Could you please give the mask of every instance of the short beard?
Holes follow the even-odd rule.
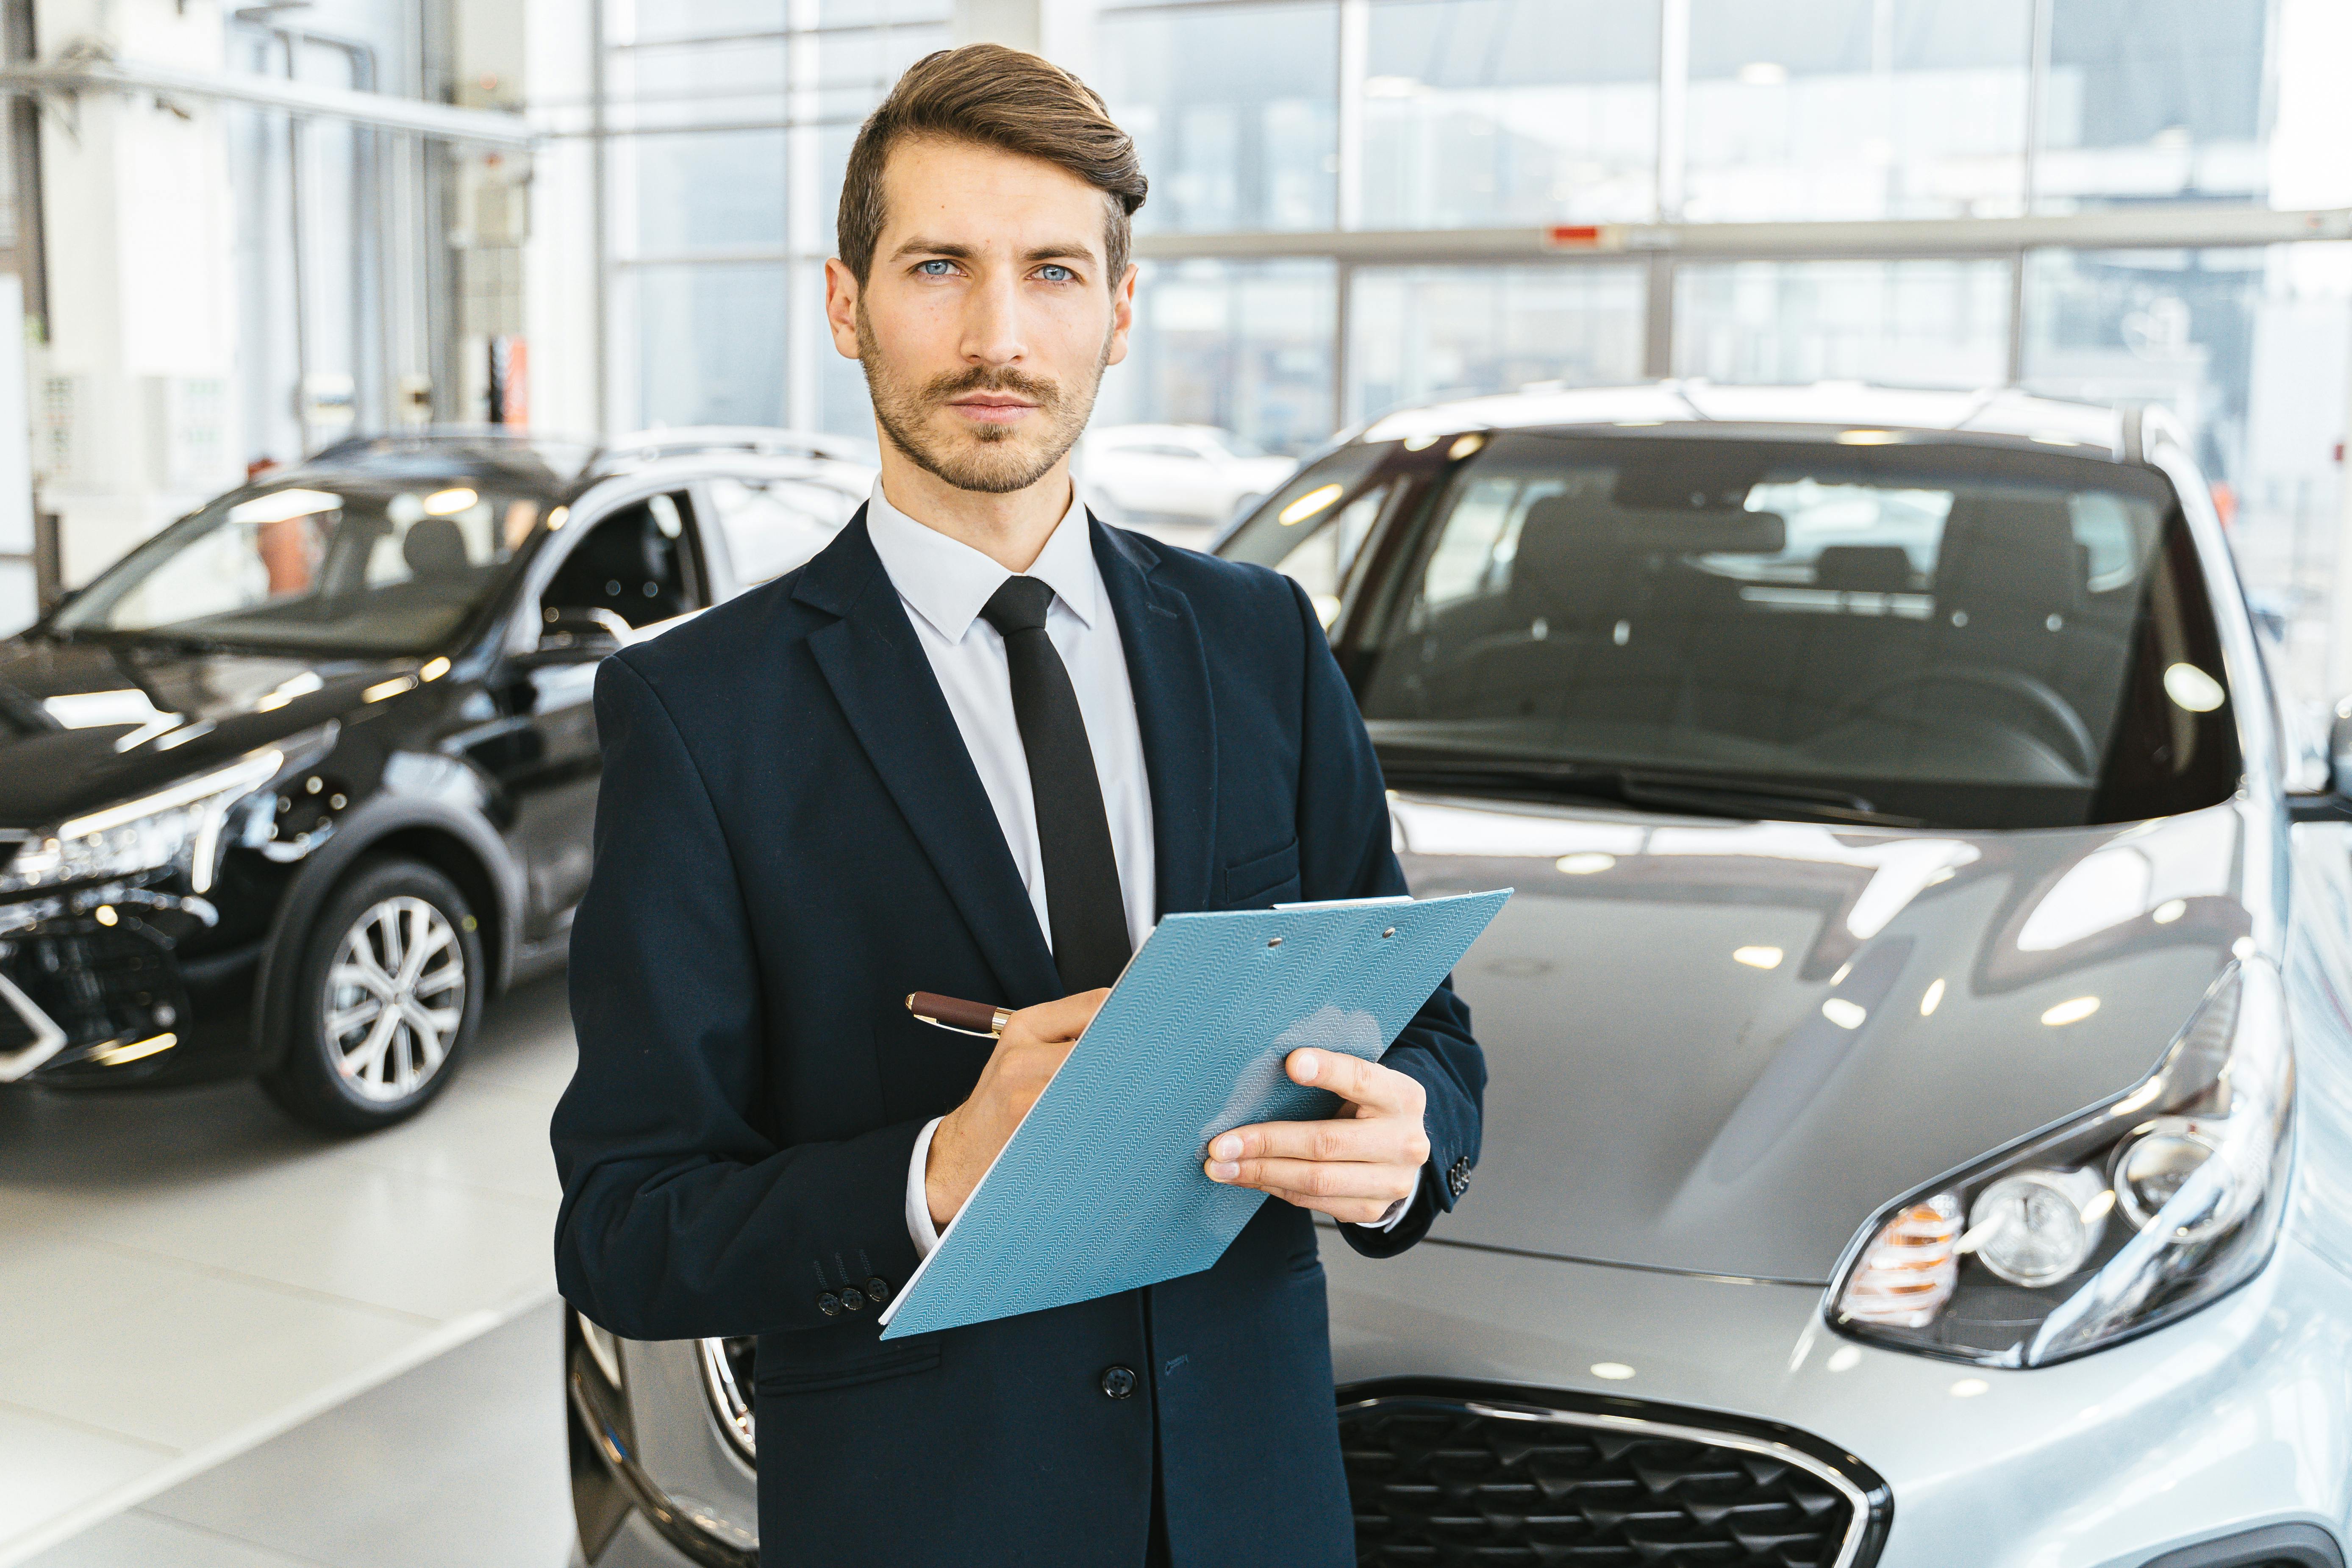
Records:
[[[1012,369],[974,366],[909,387],[887,370],[881,349],[861,300],[855,311],[860,354],[877,421],[888,441],[911,461],[952,487],[968,491],[1000,494],[1025,489],[1042,479],[1076,444],[1089,419],[1110,354],[1111,336],[1107,334],[1091,378],[1073,395],[1058,384]],[[928,420],[951,399],[975,392],[1011,392],[1036,403],[1043,430],[1024,439],[1013,428],[982,425],[971,430],[976,447],[928,435]]]

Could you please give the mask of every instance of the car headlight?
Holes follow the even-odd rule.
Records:
[[[216,867],[221,829],[228,812],[238,801],[274,779],[287,760],[283,749],[268,748],[144,796],[65,821],[53,829],[29,836],[0,877],[0,894],[172,868],[185,871],[195,892],[208,891]]]
[[[1833,1285],[1827,1316],[1841,1332],[1900,1348],[1994,1366],[2032,1367],[2063,1361],[2148,1331],[2207,1305],[2257,1273],[2274,1247],[2284,1205],[2294,1074],[2283,986],[2270,963],[2247,960],[2224,972],[2149,1078],[2106,1105],[1909,1196],[1875,1218],[1856,1240]]]

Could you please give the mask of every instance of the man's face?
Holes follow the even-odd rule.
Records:
[[[1125,357],[1135,274],[1131,266],[1115,290],[1105,283],[1106,195],[1054,164],[964,142],[924,138],[901,142],[891,151],[883,178],[887,218],[862,288],[838,261],[828,262],[828,313],[838,350],[863,363],[878,423],[888,440],[920,467],[959,489],[1001,493],[1026,489],[1052,470],[1076,441],[1091,412],[1104,367]]]

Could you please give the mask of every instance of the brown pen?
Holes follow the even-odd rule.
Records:
[[[919,1021],[946,1029],[993,1039],[1001,1037],[1012,1016],[1009,1010],[993,1005],[964,1000],[931,993],[916,992],[905,998],[908,1010]]]

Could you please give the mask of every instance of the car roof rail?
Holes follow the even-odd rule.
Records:
[[[541,471],[560,484],[584,470],[596,455],[597,444],[590,439],[500,426],[448,424],[422,426],[350,435],[331,442],[293,462],[274,466],[248,482],[278,481],[296,473],[321,469],[364,469],[379,464],[408,464],[442,458],[488,463],[521,471]]]
[[[497,425],[452,423],[429,425],[355,434],[342,437],[309,455],[303,462],[340,461],[375,453],[433,446],[468,446],[520,448],[563,446],[593,450],[598,444],[595,440]]]
[[[872,444],[854,437],[768,426],[705,426],[646,430],[611,438],[604,444],[595,462],[599,469],[609,469],[614,463],[703,453],[733,452],[763,456],[809,457],[874,465],[879,458]]]

